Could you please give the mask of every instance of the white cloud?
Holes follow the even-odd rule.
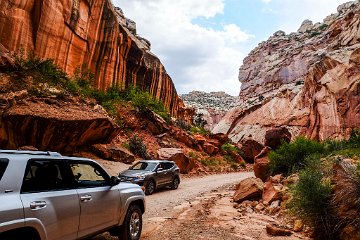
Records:
[[[241,26],[233,24],[223,24],[219,30],[194,24],[193,20],[199,17],[215,21],[212,17],[223,13],[226,0],[113,0],[114,4],[122,8],[126,16],[136,21],[138,34],[150,40],[153,52],[159,57],[172,78],[179,93],[186,93],[193,90],[214,91],[225,91],[233,95],[238,95],[241,86],[238,80],[238,70],[250,46],[256,46],[257,43],[248,41],[256,38],[241,29]],[[270,32],[266,39],[274,32],[278,30],[283,30],[289,33],[298,29],[303,20],[309,19],[315,22],[320,21],[329,14],[336,12],[336,7],[347,0],[263,0],[256,2],[260,5],[258,11],[252,14],[262,14],[256,22],[259,31]],[[263,29],[262,21],[278,22],[277,29]],[[269,15],[274,17],[264,20],[260,18]],[[239,8],[244,6],[242,1],[237,1]],[[255,42],[263,40],[258,37]],[[215,24],[212,26],[220,26]]]
[[[198,17],[210,18],[223,12],[224,8],[224,0],[113,0],[114,4],[122,8],[126,16],[133,19],[137,22],[137,30],[140,35],[150,40],[152,44],[152,50],[162,61],[169,74],[172,78],[179,93],[186,93],[193,90],[214,91],[225,91],[233,95],[238,95],[240,90],[240,84],[237,79],[238,75],[238,69],[241,64],[244,54],[240,45],[253,36],[246,33],[234,24],[223,25],[221,30],[217,30],[203,27],[191,22]]]

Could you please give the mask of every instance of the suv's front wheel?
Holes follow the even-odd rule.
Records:
[[[123,224],[120,229],[119,236],[118,235],[119,240],[136,240],[140,239],[142,228],[142,213],[139,206],[135,205],[131,205],[128,210]]]

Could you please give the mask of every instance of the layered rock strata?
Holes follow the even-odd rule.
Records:
[[[308,20],[304,21],[298,32],[286,35],[283,31],[278,31],[266,41],[261,43],[245,58],[239,74],[239,79],[242,84],[240,96],[241,102],[240,106],[231,110],[214,129],[213,133],[226,133],[235,142],[250,138],[263,143],[266,131],[273,128],[283,126],[287,128],[292,136],[304,135],[313,139],[324,140],[330,138],[341,139],[347,137],[352,129],[360,129],[360,4],[355,1],[340,5],[337,13],[326,17],[323,23],[313,23]]]
[[[178,96],[172,80],[158,58],[150,52],[150,43],[146,39],[136,36],[136,23],[125,18],[120,9],[115,9],[110,0],[101,0],[97,1],[89,0],[9,0],[0,2],[0,43],[12,53],[23,49],[25,54],[33,51],[37,57],[48,59],[53,59],[57,65],[71,75],[80,67],[87,68],[95,74],[95,87],[104,90],[115,85],[123,89],[132,85],[150,93],[158,99],[164,102],[173,115],[180,115],[184,113],[183,104]]]

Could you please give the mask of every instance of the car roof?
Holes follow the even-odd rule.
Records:
[[[38,159],[57,160],[61,159],[72,160],[80,160],[93,161],[95,160],[84,158],[72,157],[64,156],[57,152],[45,151],[34,151],[14,150],[0,150],[0,158],[4,158],[14,161],[12,160],[17,160],[22,161],[26,159]]]
[[[140,160],[140,162],[147,162],[162,163],[170,163],[168,162],[173,163],[174,163],[174,161],[166,160]]]

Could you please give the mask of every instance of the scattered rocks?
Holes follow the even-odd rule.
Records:
[[[269,181],[264,184],[263,194],[262,195],[262,199],[265,204],[269,204],[273,202],[274,201],[283,199],[282,198],[282,194],[283,186],[280,184],[275,184],[270,181]]]

